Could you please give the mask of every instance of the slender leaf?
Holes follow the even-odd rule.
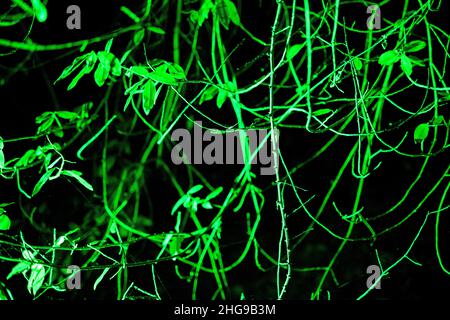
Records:
[[[32,193],[32,196],[35,196],[42,188],[52,175],[56,168],[51,168],[53,169],[48,170],[40,179],[35,186]]]
[[[144,86],[143,95],[143,106],[144,112],[147,116],[149,114],[154,105],[155,100],[156,90],[155,86],[152,80],[148,80]]]
[[[94,284],[93,289],[95,291],[97,287],[103,279],[105,275],[106,275],[110,268],[105,268],[102,273],[97,279]]]
[[[46,273],[44,265],[40,264],[33,264],[31,267],[31,271],[27,287],[28,291],[34,295],[35,295],[42,286],[44,282]]]
[[[71,177],[75,179],[88,190],[93,191],[93,189],[92,185],[87,182],[86,180],[81,177],[82,173],[78,171],[72,170],[64,170],[60,173],[63,175],[65,175]]]
[[[410,76],[412,73],[412,67],[411,60],[405,55],[404,54],[401,58],[401,67],[403,71],[404,71],[407,76]]]

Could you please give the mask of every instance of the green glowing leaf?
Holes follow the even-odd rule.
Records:
[[[400,60],[400,56],[398,55],[397,51],[393,50],[391,50],[382,54],[379,58],[378,63],[384,66],[388,66],[393,64],[399,61]]]
[[[205,0],[200,8],[198,12],[193,12],[190,17],[193,22],[197,22],[200,27],[201,27],[204,22],[208,17],[211,10],[214,6],[211,0]]]
[[[154,105],[156,93],[156,88],[152,80],[148,80],[144,86],[142,98],[143,102],[143,106],[144,112],[147,116],[149,114]]]
[[[191,195],[201,190],[202,188],[203,190],[203,185],[196,185],[190,189],[189,190],[187,193],[189,195]]]
[[[110,52],[112,45],[114,39],[112,38],[110,39],[109,39],[105,46],[105,51],[103,52],[109,53],[110,53]]]
[[[223,0],[225,4],[227,13],[229,18],[236,26],[240,26],[241,22],[240,21],[240,17],[237,9],[234,3],[230,0]]]
[[[401,60],[401,67],[403,71],[404,71],[407,76],[410,76],[412,73],[412,65],[410,60],[406,55],[402,55]]]
[[[404,51],[407,52],[416,52],[421,50],[425,48],[426,47],[426,43],[423,41],[419,40],[415,40],[410,42],[406,45],[405,44]]]
[[[165,63],[155,68],[154,71],[148,74],[149,78],[157,82],[170,85],[176,85],[178,80],[184,80],[185,78],[184,70],[178,65],[174,64]]]
[[[4,145],[3,140],[0,136],[0,169],[4,168],[5,164],[5,157],[3,151]]]
[[[36,253],[33,252],[29,250],[23,250],[22,253],[23,258],[28,261],[32,262],[36,260],[35,257]]]
[[[424,141],[427,137],[429,133],[429,126],[427,123],[423,123],[419,125],[418,125],[415,130],[414,133],[414,139],[415,143],[420,143]]]
[[[208,210],[213,209],[213,208],[212,204],[208,201],[209,202],[203,202],[202,205],[203,208]]]
[[[5,286],[1,281],[0,283],[0,301],[5,301],[9,300],[7,294],[8,289]]]
[[[99,87],[102,87],[108,78],[111,70],[111,66],[112,62],[116,59],[114,55],[108,51],[102,51],[97,54],[99,61],[94,77],[95,81]],[[110,44],[109,47],[107,44],[107,50],[111,49],[110,48]],[[107,43],[109,44],[113,43],[111,41]]]
[[[317,110],[312,113],[314,116],[318,116],[330,113],[333,111],[330,109],[324,108],[326,109],[321,109]]]
[[[56,169],[57,168],[53,168],[49,170],[39,179],[33,190],[32,194],[33,198],[42,188],[49,179]]]
[[[411,61],[412,64],[423,67],[425,66],[425,64],[423,60],[418,58],[414,56],[408,56]]]
[[[83,62],[87,60],[92,59],[92,53],[94,54],[95,60],[96,58],[96,54],[92,52],[76,58],[75,58],[71,65],[65,68],[62,73],[59,77],[55,82],[55,83],[67,77],[72,73],[79,67],[81,66]]]
[[[9,230],[11,226],[11,222],[8,216],[4,214],[1,214],[0,217],[0,231],[4,231]]]
[[[133,41],[136,46],[140,44],[143,40],[145,35],[145,29],[141,29],[135,32],[133,37]]]
[[[68,111],[57,111],[56,114],[58,117],[67,120],[72,121],[78,118],[78,114],[74,112]]]
[[[22,273],[27,270],[30,269],[31,264],[28,262],[19,262],[19,263],[15,265],[8,275],[6,279],[8,280],[14,276],[18,274]]]
[[[211,86],[203,92],[200,98],[199,104],[201,105],[202,104],[206,101],[212,100],[217,94],[219,91],[217,87],[213,86]]]
[[[439,116],[433,118],[433,125],[439,125],[443,123],[445,123],[445,119],[444,116],[440,115],[437,115]]]
[[[217,107],[220,109],[223,105],[227,98],[227,92],[224,90],[220,89],[219,93],[216,100]]]
[[[189,201],[189,196],[187,195],[183,195],[175,204],[172,209],[171,214],[172,215],[177,211],[179,207],[181,207],[188,199]]]
[[[140,75],[138,76],[144,77],[148,77],[150,73],[147,67],[141,66],[133,66],[130,68],[130,72],[133,74]]]
[[[157,33],[155,34],[165,35],[165,31],[162,29],[158,27],[152,26],[148,26],[147,29],[152,32]]]
[[[356,70],[359,71],[363,68],[363,65],[360,59],[359,58],[355,58],[354,61],[354,65]]]
[[[301,50],[304,45],[302,44],[296,44],[292,46],[288,49],[288,50],[286,54],[286,60],[290,60],[294,58]]]
[[[220,187],[216,189],[209,194],[205,199],[205,201],[208,201],[215,198],[223,191],[223,187]]]
[[[88,190],[93,191],[93,189],[92,185],[87,182],[86,180],[81,177],[82,175],[82,173],[78,171],[72,170],[64,170],[60,173],[63,175],[65,175],[71,177],[75,179]]]
[[[91,67],[85,66],[72,80],[67,89],[69,91],[75,87],[78,82],[82,77],[88,73],[89,73],[88,70],[92,68]]]
[[[109,66],[105,66],[101,64],[99,64],[95,72],[94,77],[96,84],[100,87],[102,87],[106,81],[109,75],[110,69],[110,67]]]
[[[48,16],[47,10],[44,4],[39,0],[31,0],[32,5],[38,21],[41,22],[41,23],[46,21]]]
[[[137,24],[140,23],[140,18],[133,12],[128,8],[124,6],[122,6],[121,5],[120,10],[125,14],[132,20]]]
[[[97,287],[103,279],[105,275],[106,275],[110,268],[105,268],[101,274],[97,279],[94,284],[93,289],[95,291]]]
[[[31,271],[27,287],[28,291],[34,295],[35,295],[42,286],[44,282],[45,278],[45,269],[44,265],[40,264],[33,264],[31,267]]]
[[[18,167],[25,166],[34,160],[36,156],[36,151],[34,150],[29,150],[16,162],[15,167]]]
[[[5,158],[4,154],[2,150],[0,150],[0,169],[4,168],[5,166]]]
[[[111,74],[114,76],[120,76],[122,72],[122,67],[121,63],[118,58],[114,57],[114,59],[112,61],[112,65]]]

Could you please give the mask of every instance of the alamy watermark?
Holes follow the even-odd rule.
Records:
[[[367,20],[367,25],[368,29],[372,30],[375,29],[381,29],[381,11],[378,5],[370,5],[369,7],[368,5],[366,12],[371,15],[370,16]]]
[[[369,265],[366,271],[368,275],[369,273],[370,275],[367,279],[366,284],[367,288],[370,288],[381,289],[381,268],[377,265]]]
[[[240,130],[226,131],[223,133],[216,130],[203,130],[202,121],[195,121],[193,132],[193,137],[189,130],[181,128],[174,130],[171,135],[172,141],[179,142],[174,147],[171,153],[171,159],[174,164],[179,165],[183,163],[188,164],[205,164],[209,165],[216,164],[245,164],[245,159],[250,159],[252,164],[261,164],[260,175],[271,175],[275,174],[278,161],[278,152],[279,130],[274,128],[274,137],[271,137],[270,130],[262,129]],[[249,153],[244,157],[243,150],[248,150],[248,148],[242,148],[243,145],[249,147]],[[206,142],[206,147],[202,144]],[[273,153],[273,143],[275,147]]]

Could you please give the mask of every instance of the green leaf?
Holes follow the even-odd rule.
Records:
[[[363,68],[363,65],[360,59],[359,58],[355,58],[354,61],[354,65],[356,70],[359,71]]]
[[[35,186],[33,190],[32,194],[33,198],[42,188],[49,179],[53,173],[56,169],[57,168],[53,168],[49,170],[40,178],[40,179]]]
[[[105,275],[106,275],[110,268],[105,268],[102,273],[97,279],[94,284],[94,288],[93,286],[94,291],[95,291],[98,285],[103,279]]]
[[[6,279],[8,280],[14,276],[23,272],[29,269],[30,269],[31,264],[28,262],[19,262],[19,263],[15,265],[8,275]]]
[[[211,10],[214,6],[211,0],[205,0],[200,8],[198,12],[194,12],[197,14],[191,14],[191,20],[196,21],[200,27],[201,27],[205,20],[208,19],[209,14]]]
[[[31,267],[31,273],[29,278],[27,287],[28,291],[34,295],[35,295],[42,286],[44,282],[46,273],[45,274],[45,269],[44,265],[40,264],[33,264]]]
[[[5,158],[4,154],[2,150],[0,150],[0,169],[4,168],[5,166]]]
[[[208,88],[202,93],[199,103],[200,105],[202,104],[206,101],[212,100],[216,95],[218,92],[219,91],[217,87],[213,86],[212,86]]]
[[[111,72],[113,76],[120,76],[122,72],[122,68],[121,63],[118,58],[115,57],[112,62],[112,67]]]
[[[3,214],[1,215],[0,216],[0,230],[3,231],[9,230],[11,226],[11,222],[8,216],[4,214]]]
[[[207,202],[202,203],[202,207],[205,209],[209,209],[207,210],[213,209],[213,206],[212,205],[209,201]]]
[[[169,64],[164,64],[162,65],[157,67],[154,71],[149,74],[148,73],[148,77],[154,81],[170,85],[176,85],[177,83],[177,79],[183,79],[184,77],[184,72],[180,74],[180,68],[182,67],[171,66],[171,68],[169,68]]]
[[[162,29],[158,27],[152,26],[148,26],[147,29],[152,32],[157,33],[155,34],[165,35],[165,31]]]
[[[72,170],[64,170],[60,173],[63,175],[74,178],[75,179],[88,190],[93,191],[93,189],[92,185],[88,183],[85,179],[81,177],[82,175],[82,173],[78,171]]]
[[[0,136],[0,169],[4,168],[5,164],[5,157],[3,152],[4,144],[3,140]]]
[[[186,78],[185,72],[181,66],[175,63],[172,63],[167,65],[167,69],[170,74],[176,79],[181,80],[185,80]]]
[[[54,121],[54,118],[52,117],[46,121],[41,125],[38,127],[37,134],[40,134],[48,132],[52,125]]]
[[[387,66],[391,65],[399,61],[400,60],[400,56],[398,54],[395,50],[391,50],[382,54],[379,58],[378,62],[380,65]]]
[[[209,194],[205,199],[205,201],[208,201],[216,197],[223,191],[223,187],[220,187],[216,189]]]
[[[189,190],[187,193],[189,195],[191,195],[199,191],[203,188],[203,185],[196,185],[190,189]]]
[[[36,158],[36,151],[34,150],[28,150],[17,162],[15,165],[15,167],[19,167],[28,165],[31,162]]]
[[[72,121],[78,118],[78,114],[74,112],[68,111],[57,111],[56,114],[59,118],[66,120]]]
[[[226,91],[221,89],[219,92],[219,93],[216,100],[217,107],[220,109],[223,105],[227,98],[227,93]]]
[[[216,14],[219,18],[219,20],[223,27],[227,30],[228,30],[230,21],[234,24],[238,26],[241,24],[239,14],[237,9],[234,3],[230,0],[223,0],[221,1],[216,3]]]
[[[324,108],[326,109],[320,109],[313,112],[312,115],[317,116],[319,116],[330,113],[333,111],[330,109]]]
[[[240,26],[241,23],[239,14],[237,9],[234,3],[230,0],[224,0],[229,19],[237,26]]]
[[[130,68],[130,72],[133,74],[140,75],[138,76],[144,77],[148,77],[150,73],[147,67],[141,66],[133,66]]]
[[[292,59],[300,52],[304,45],[302,44],[296,44],[292,46],[288,49],[288,50],[286,54],[286,60],[290,60]]]
[[[23,258],[28,261],[32,262],[36,260],[35,257],[36,253],[33,252],[29,250],[23,250],[22,253]]]
[[[407,76],[410,76],[412,73],[412,65],[410,60],[406,55],[402,55],[401,60],[401,67],[403,71],[404,71]]]
[[[149,114],[154,105],[156,92],[156,88],[152,80],[148,80],[144,86],[142,99],[143,97],[143,106],[144,112],[147,116]]]
[[[445,122],[445,120],[444,116],[440,115],[437,115],[439,116],[433,118],[433,125],[439,125]]]
[[[83,64],[84,61],[89,61],[93,59],[92,55],[92,51],[91,53],[86,54],[79,57],[75,58],[71,65],[65,68],[62,73],[59,77],[55,82],[55,83],[59,81],[60,80],[64,79],[70,75],[72,73],[79,67]],[[94,54],[96,60],[96,56],[94,52]]]
[[[410,42],[406,45],[405,44],[404,51],[407,52],[416,52],[421,50],[425,48],[426,47],[426,43],[423,41],[419,40],[415,40]]]
[[[32,5],[38,21],[41,22],[41,23],[46,21],[48,16],[47,10],[43,3],[39,0],[31,0]]]
[[[101,64],[99,64],[95,72],[94,77],[96,84],[100,87],[102,87],[106,81],[109,75],[110,69],[110,67],[109,66],[105,66]]]
[[[423,67],[425,66],[425,62],[421,59],[417,58],[419,57],[412,56],[408,56],[411,61],[412,64],[415,65]]]
[[[145,29],[142,28],[134,33],[133,40],[134,44],[137,46],[143,41],[145,34]]]
[[[112,45],[114,39],[112,38],[109,40],[108,40],[107,44],[105,46],[105,51],[103,52],[109,53],[110,53],[110,52]]]
[[[99,87],[102,87],[108,78],[111,70],[111,65],[115,57],[113,54],[108,51],[102,51],[97,54],[99,61],[94,77],[96,82]],[[110,45],[108,46],[107,44],[107,50],[111,49],[110,48]],[[108,42],[108,44],[112,43]]]
[[[172,209],[171,214],[172,215],[177,211],[179,207],[185,203],[189,198],[189,196],[187,195],[183,195],[175,204]]]
[[[419,125],[418,125],[415,130],[414,133],[414,139],[415,143],[419,143],[424,141],[427,137],[429,133],[429,126],[427,123],[423,123]]]

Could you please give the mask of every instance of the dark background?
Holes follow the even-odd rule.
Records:
[[[35,117],[47,110],[68,110],[88,101],[99,102],[106,89],[94,86],[92,77],[85,77],[71,93],[66,91],[67,83],[52,84],[77,54],[76,50],[50,52],[17,52],[11,55],[0,56],[0,136],[7,139],[33,135],[36,130]],[[45,44],[61,43],[91,38],[131,24],[131,20],[120,12],[120,6],[125,5],[138,12],[138,1],[93,1],[60,0],[50,1],[48,21],[44,24],[36,23],[30,36],[36,43]],[[365,266],[376,264],[374,248],[378,249],[389,266],[405,252],[423,221],[426,212],[436,210],[443,188],[441,187],[407,223],[380,238],[373,244],[363,242],[349,243],[334,268],[342,286],[336,286],[329,280],[324,288],[330,288],[333,299],[353,299],[364,291],[366,279]],[[424,265],[420,268],[405,260],[382,281],[382,290],[375,290],[367,296],[372,299],[433,299],[446,297],[450,280],[439,268],[434,247],[434,219],[432,215],[410,256]],[[56,181],[33,200],[22,199],[28,208],[45,205],[45,210],[37,219],[52,228],[69,230],[71,223],[83,223],[83,207],[98,204],[99,200],[66,181]],[[371,213],[377,214],[396,202],[418,172],[421,160],[388,155],[382,157],[384,164],[374,177],[369,179],[362,205]],[[339,138],[337,143],[322,156],[295,175],[309,195],[316,194],[322,198],[354,140]],[[274,297],[276,269],[272,267],[268,272],[262,273],[256,269],[251,254],[238,268],[229,273],[230,297],[237,299],[244,289],[248,298],[260,299]],[[282,129],[281,147],[286,163],[290,166],[308,158],[331,134],[308,134],[302,131]],[[292,258],[295,264],[306,266],[327,264],[339,243],[319,228],[297,249]],[[266,206],[258,234],[261,244],[275,256],[279,233],[279,217],[274,205],[276,195],[270,177],[260,178],[260,183],[267,188]],[[268,42],[275,8],[269,1],[242,1],[241,20],[258,36]],[[169,209],[178,198],[169,191],[169,182],[163,179],[150,164],[146,174],[153,183],[147,186],[155,212]],[[189,298],[191,287],[174,276],[172,263],[164,261],[157,269],[163,298]],[[224,241],[224,251],[232,257],[239,255],[245,236],[245,217],[236,215],[224,222],[224,227],[232,236]],[[262,52],[239,32],[224,38],[230,48],[240,45],[232,60],[234,66],[244,65]],[[99,272],[92,275],[82,275],[90,284],[80,292],[53,295],[56,299],[62,296],[68,299],[99,298],[114,298],[114,283],[105,282],[94,293],[90,288]],[[417,189],[417,199],[425,194],[448,165],[449,151],[437,156],[427,169],[422,182]],[[320,273],[294,273],[287,299],[308,299],[311,293],[305,290],[318,280]],[[349,173],[340,185],[333,198],[340,201],[342,210],[349,211],[354,200],[355,181]],[[20,210],[16,206],[9,211],[14,221],[13,231],[21,230],[35,244],[51,239],[28,224],[20,224]],[[340,13],[361,28],[366,23],[367,15],[362,4],[344,6]],[[236,173],[239,167],[217,167],[198,166],[214,182],[227,185],[223,178]],[[66,7],[77,3],[82,9],[82,30],[71,30],[66,29]],[[448,247],[449,232],[447,212],[443,212],[440,235],[441,251],[444,263],[449,264],[450,258]],[[14,202],[19,196],[13,181],[2,180],[0,184],[0,202]],[[154,52],[153,57],[171,60],[172,42],[147,37],[148,42],[157,43],[158,51]],[[151,288],[150,267],[130,270],[136,284]],[[17,277],[7,283],[17,298],[29,298],[24,279]],[[309,223],[303,215],[294,215],[289,219],[290,231],[293,236],[302,232]],[[10,144],[4,153],[18,155],[37,144],[34,140]],[[449,33],[446,1],[439,13],[431,14],[430,19]],[[26,25],[22,24],[5,34],[0,28],[0,38],[20,41],[26,33]],[[393,21],[399,18],[402,9],[396,7],[401,1],[394,1],[382,10],[383,17]],[[135,260],[151,258],[156,249],[141,243],[133,253]],[[404,130],[413,130],[420,120],[413,119],[397,132],[392,132],[388,138],[391,143],[404,135]],[[402,101],[406,106],[419,102],[412,91],[407,90]],[[165,230],[165,217],[153,215],[154,230]],[[214,280],[205,277],[200,283],[199,292],[210,293],[208,289]],[[118,51],[129,39],[129,35],[122,35],[115,40],[113,48]],[[4,279],[13,264],[1,262],[0,267],[0,281]],[[79,164],[88,178],[95,169],[90,164],[89,160]],[[167,31],[169,40],[174,20],[162,21],[160,26]],[[385,123],[398,121],[398,114],[386,111],[384,118]],[[356,37],[349,41],[358,49],[364,48],[363,38]],[[211,114],[219,115],[225,123],[232,120],[226,112],[213,110]],[[267,70],[267,62],[260,58],[251,68]],[[416,205],[414,193],[404,206],[406,213]],[[257,104],[265,100],[257,96],[248,98],[247,104]],[[287,196],[287,207],[296,208],[295,197]],[[377,226],[377,230],[381,230],[401,216]],[[92,51],[104,48],[103,42],[89,47]],[[131,140],[131,150],[136,149],[140,140]],[[418,152],[417,145],[411,143],[408,152]],[[179,180],[186,187],[186,178],[180,171]],[[78,145],[67,153],[74,159]],[[246,72],[243,77],[251,81],[252,72]],[[9,52],[8,48],[0,48],[0,54]],[[277,98],[283,100],[284,92],[280,92]],[[175,2],[171,0],[171,5],[175,11]],[[25,176],[21,179],[38,179]],[[33,187],[25,184],[28,191]],[[435,60],[444,58],[436,55]],[[319,201],[311,206],[318,207]]]

